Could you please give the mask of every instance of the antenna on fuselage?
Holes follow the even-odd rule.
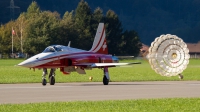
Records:
[[[70,47],[71,41],[69,41],[68,46],[69,47]]]

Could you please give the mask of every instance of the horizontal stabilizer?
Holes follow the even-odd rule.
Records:
[[[90,66],[93,67],[97,67],[110,66],[119,66],[130,65],[137,64],[141,64],[141,62],[135,62],[133,63],[95,63]]]
[[[130,65],[137,64],[141,64],[141,62],[134,62],[132,63],[86,63],[76,64],[76,66],[88,66],[93,68],[94,67],[108,67],[119,66]]]

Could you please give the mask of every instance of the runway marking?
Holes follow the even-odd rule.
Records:
[[[190,83],[187,85],[195,85],[199,86],[200,84],[200,83]]]

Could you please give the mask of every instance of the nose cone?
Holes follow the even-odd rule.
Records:
[[[18,64],[18,66],[26,67],[30,67],[28,68],[33,67],[34,64],[35,63],[28,60],[26,60]]]
[[[19,66],[31,68],[41,65],[47,62],[47,61],[42,60],[46,58],[47,58],[53,54],[51,53],[42,53],[38,54],[18,64],[18,66]]]
[[[36,62],[38,61],[39,57],[41,57],[39,53],[38,55],[36,55],[18,64],[18,66],[26,67],[30,68],[36,66]]]
[[[35,56],[33,57],[28,59],[18,64],[18,66],[26,67],[30,68],[36,66],[36,63],[35,62],[39,59],[35,57]]]

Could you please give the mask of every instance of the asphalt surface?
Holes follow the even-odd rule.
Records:
[[[67,101],[84,101],[88,100],[92,101],[97,100],[111,100],[134,99],[139,99],[162,98],[172,98],[179,97],[177,98],[196,97],[200,97],[200,81],[156,81],[154,82],[112,82],[111,81],[109,85],[103,85],[102,82],[77,83],[57,83],[53,86],[48,84],[45,86],[41,86],[43,85],[39,83],[31,84],[0,84],[0,104],[17,103],[27,103],[44,102]]]

